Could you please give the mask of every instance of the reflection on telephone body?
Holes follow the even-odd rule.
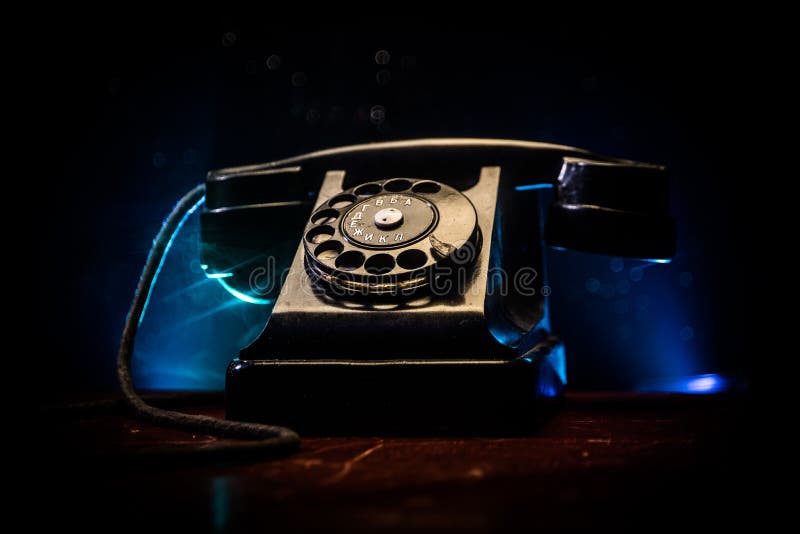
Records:
[[[553,246],[626,257],[666,260],[674,254],[674,224],[668,213],[668,179],[662,167],[603,157],[575,148],[530,142],[484,139],[431,139],[343,147],[261,165],[219,170],[208,174],[202,225],[202,261],[207,273],[251,299],[274,300],[274,309],[262,333],[229,366],[226,381],[227,418],[268,422],[316,432],[350,429],[476,431],[523,428],[535,422],[549,400],[558,397],[567,381],[563,343],[550,331],[543,240]],[[554,203],[544,207],[542,190],[555,187]]]
[[[598,155],[578,148],[533,142],[489,139],[427,139],[339,147],[274,162],[209,172],[205,186],[205,208],[201,215],[202,264],[206,274],[246,301],[275,303],[271,315],[258,338],[233,358],[226,375],[226,419],[287,426],[308,433],[510,433],[533,429],[563,392],[567,380],[564,346],[550,329],[544,243],[554,247],[649,260],[667,260],[675,253],[675,224],[668,212],[668,179],[664,167]]]

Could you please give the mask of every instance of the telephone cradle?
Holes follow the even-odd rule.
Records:
[[[578,148],[525,141],[485,139],[426,139],[358,145],[325,150],[270,163],[211,171],[207,176],[205,209],[201,215],[202,263],[206,273],[246,299],[274,306],[262,333],[233,359],[226,374],[226,418],[286,425],[308,434],[339,432],[447,432],[473,434],[523,432],[536,426],[556,404],[567,382],[564,345],[550,330],[544,245],[595,253],[664,261],[675,253],[675,224],[668,211],[669,181],[664,167],[598,155]]]

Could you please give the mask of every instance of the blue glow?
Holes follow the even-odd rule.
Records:
[[[731,389],[731,381],[728,379],[718,374],[701,374],[674,378],[647,383],[637,388],[641,391],[672,393],[695,394],[709,394],[720,393]]]
[[[207,273],[208,265],[206,264],[201,264],[200,266],[204,273],[207,278],[212,279],[228,278],[233,276],[233,273],[228,272],[222,273]]]
[[[533,357],[527,356],[520,358],[527,363],[533,363],[534,358],[538,359],[541,365],[540,374],[540,380],[537,389],[537,394],[546,397],[551,398],[556,396],[560,393],[562,386],[566,385],[567,374],[565,348],[563,344],[559,343],[549,350],[544,348],[532,351]]]
[[[272,302],[245,295],[241,298],[223,283],[233,279],[200,276],[200,244],[199,203],[181,223],[180,232],[173,235],[159,271],[158,279],[152,286],[146,315],[140,326],[133,357],[134,380],[138,387],[150,390],[221,390],[224,386],[226,368],[241,348],[252,342],[262,330],[271,313],[271,306],[244,303],[268,304]]]
[[[558,344],[547,356],[547,361],[555,371],[563,384],[567,384],[567,372],[565,346],[562,344]]]
[[[566,367],[566,358],[563,344],[558,344],[547,353],[543,365],[549,366],[552,371],[558,377],[557,380],[547,380],[539,385],[538,393],[548,398],[552,398],[556,397],[567,382]],[[551,374],[543,370],[545,377]]]
[[[206,311],[190,316],[176,324],[177,327],[185,327],[191,324],[213,316],[223,311],[234,307],[243,305],[243,301],[229,299],[228,301]]]
[[[668,264],[672,262],[672,258],[665,258],[663,259],[643,259],[639,260],[644,262],[661,264]]]
[[[265,305],[269,305],[274,303],[274,299],[264,299],[251,296],[244,293],[234,288],[229,284],[222,278],[217,278],[218,281],[222,286],[227,291],[232,295],[238,299],[245,302],[253,304]]]
[[[712,393],[724,390],[724,381],[716,375],[712,374],[698,376],[689,380],[686,385],[686,391],[692,393]]]
[[[547,183],[541,183],[539,184],[530,184],[518,186],[514,187],[516,191],[525,191],[536,190],[549,189],[553,188],[553,184]]]
[[[233,273],[206,273],[206,277],[210,279],[219,279],[228,278],[233,276]]]
[[[205,202],[205,196],[203,196],[189,209],[179,222],[166,245],[162,256],[150,286],[138,323],[140,326],[145,316],[152,293],[154,287],[170,250],[176,237],[189,217]],[[162,225],[166,224],[167,218]]]

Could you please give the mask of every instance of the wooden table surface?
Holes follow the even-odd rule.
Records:
[[[49,423],[42,442],[37,483],[39,501],[49,503],[34,520],[62,527],[73,524],[83,529],[113,532],[124,530],[282,531],[305,530],[379,531],[440,530],[468,531],[515,530],[532,526],[608,527],[723,526],[753,519],[748,403],[741,396],[683,396],[571,393],[558,413],[532,436],[509,438],[371,437],[306,437],[299,452],[285,458],[226,465],[189,465],[110,463],[98,459],[94,453],[119,453],[151,446],[200,447],[214,439],[157,428],[120,414]],[[223,415],[220,407],[189,406],[187,412]]]

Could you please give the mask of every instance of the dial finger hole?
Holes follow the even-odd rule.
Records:
[[[351,250],[339,255],[336,259],[335,263],[336,267],[344,271],[352,271],[359,268],[364,264],[365,258],[364,254],[358,251]]]
[[[412,191],[419,193],[438,193],[441,189],[441,185],[435,182],[429,181],[422,182],[418,182],[412,187]]]
[[[369,183],[360,186],[354,190],[356,195],[361,196],[371,196],[377,194],[381,192],[381,185],[373,183]]]
[[[383,189],[389,192],[399,192],[407,190],[411,187],[411,182],[406,179],[395,179],[386,182],[383,186]]]
[[[329,240],[324,242],[315,248],[314,253],[317,259],[324,261],[333,261],[342,251],[344,247],[341,242],[334,240]]]
[[[333,236],[334,232],[334,228],[328,225],[324,225],[313,228],[307,232],[306,237],[309,242],[317,244],[324,242],[328,240]]]
[[[316,213],[312,217],[312,223],[321,225],[333,223],[339,216],[339,212],[334,209],[325,209]]]
[[[368,273],[378,275],[385,274],[391,271],[395,266],[395,260],[390,254],[378,254],[370,257],[365,264],[365,269]]]
[[[328,204],[331,208],[335,208],[340,209],[349,206],[355,202],[356,198],[353,194],[343,194],[337,196],[330,200]]]
[[[404,269],[409,270],[420,268],[426,264],[428,260],[427,255],[423,251],[416,249],[408,249],[397,256],[397,264]]]

